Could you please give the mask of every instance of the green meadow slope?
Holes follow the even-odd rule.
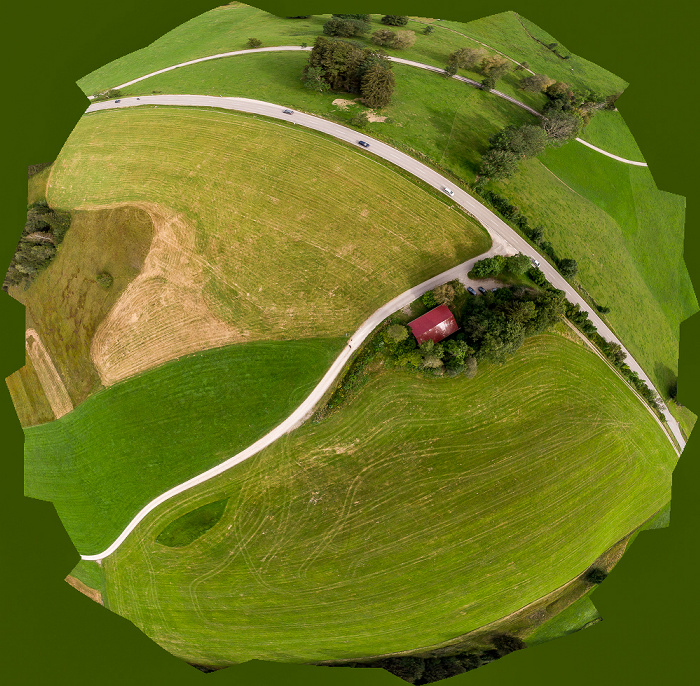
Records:
[[[75,546],[83,554],[96,554],[108,546],[146,503],[170,488],[218,464],[242,450],[280,423],[297,407],[325,373],[345,343],[345,339],[307,339],[303,341],[266,342],[235,345],[201,352],[160,366],[98,392],[68,414],[53,422],[25,429],[25,492],[28,496],[52,501]]]
[[[585,348],[554,334],[530,338],[516,355],[501,366],[484,365],[476,378],[437,379],[399,371],[376,373],[345,407],[320,424],[308,424],[231,470],[152,513],[105,563],[111,606],[174,654],[201,664],[223,665],[257,658],[301,662],[376,655],[435,645],[497,620],[568,582],[668,501],[675,454],[658,424],[607,365]],[[182,547],[168,547],[155,542],[164,529],[187,528],[187,512],[229,498],[223,516],[199,538]]]

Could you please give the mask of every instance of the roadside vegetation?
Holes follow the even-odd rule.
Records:
[[[344,345],[345,339],[309,339],[300,341],[250,343],[210,350],[173,361],[100,391],[71,412],[53,422],[25,429],[25,495],[52,501],[75,546],[83,554],[98,553],[109,545],[143,506],[168,489],[200,473],[242,450],[284,420],[316,385]]]
[[[154,511],[104,564],[112,585],[110,605],[174,654],[201,665],[218,666],[255,658],[303,662],[347,659],[437,645],[502,618],[579,576],[604,552],[668,502],[675,454],[653,418],[602,360],[583,347],[551,333],[529,337],[503,365],[484,361],[475,377],[438,378],[406,369],[378,369],[344,407],[320,423],[309,422],[237,467]],[[218,523],[183,550],[153,544],[171,522],[201,505],[230,497],[226,511]],[[591,426],[591,407],[596,407],[596,424]],[[207,623],[198,622],[198,611],[210,618]],[[238,637],[234,647],[228,638],[233,630]],[[158,607],[148,600],[157,592]],[[280,592],[288,599],[281,607]]]

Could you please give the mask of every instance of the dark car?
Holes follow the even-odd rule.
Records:
[[[481,294],[485,294],[486,292],[486,290],[482,287],[481,286],[477,288]]]
[[[476,291],[471,287],[467,287],[467,291],[473,295],[476,295]]]
[[[358,144],[362,146],[362,147],[369,148],[370,146],[370,144],[364,141],[358,141]]]
[[[294,112],[292,110],[288,109],[284,109],[283,112],[285,114],[293,114]]]
[[[120,103],[120,101],[122,100],[119,99],[115,100],[115,103]]]

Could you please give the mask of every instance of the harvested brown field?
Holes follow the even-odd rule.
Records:
[[[27,354],[31,361],[47,400],[56,418],[61,417],[74,408],[67,390],[37,332],[33,329],[27,329],[25,342]]]
[[[98,590],[89,587],[74,576],[69,575],[64,579],[68,584],[88,597],[92,600],[100,604],[104,604],[101,594]]]
[[[7,378],[6,383],[21,425],[26,427],[48,422],[56,418],[44,391],[31,359],[27,354],[25,365]]]

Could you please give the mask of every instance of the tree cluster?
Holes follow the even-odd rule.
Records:
[[[306,85],[312,89],[321,91],[327,88],[337,91],[360,93],[366,105],[373,108],[384,107],[390,103],[395,84],[394,75],[386,55],[381,50],[370,48],[362,48],[345,41],[333,40],[320,35],[315,41],[302,77]]]
[[[368,33],[371,27],[370,22],[370,15],[364,14],[333,14],[331,19],[326,22],[323,27],[323,33],[330,36],[350,38],[349,37],[361,36]]]
[[[475,356],[478,361],[485,359],[494,362],[501,363],[518,350],[526,337],[543,332],[556,321],[563,312],[565,303],[562,293],[555,291],[546,291],[537,293],[519,286],[510,286],[467,301],[461,316],[461,324],[467,344],[475,350]]]
[[[481,83],[481,88],[489,90],[494,88],[498,80],[504,76],[512,67],[511,61],[500,55],[491,55],[483,48],[470,48],[464,47],[456,50],[448,56],[448,65],[445,71],[455,73],[460,68],[482,74],[484,78]]]
[[[530,266],[531,262],[530,258],[522,253],[518,253],[510,256],[497,255],[477,261],[469,274],[470,278],[481,279],[492,277],[494,278],[504,274],[520,275],[525,273]]]
[[[400,31],[396,32],[388,29],[380,29],[371,34],[371,40],[374,44],[395,49],[405,49],[411,47],[415,42],[415,33],[412,31]]]
[[[530,124],[523,124],[519,126],[509,125],[490,138],[488,151],[482,156],[479,174],[487,178],[497,180],[510,177],[518,171],[518,162],[523,159],[534,157],[544,151],[548,143],[548,135],[544,128]]]
[[[7,291],[10,285],[22,285],[27,289],[36,276],[51,263],[57,251],[57,247],[62,241],[70,225],[70,217],[69,213],[57,211],[50,208],[46,202],[42,200],[34,203],[28,208],[27,219],[23,232],[6,274],[3,286],[3,290]]]
[[[419,685],[432,683],[476,669],[482,665],[487,664],[517,650],[525,649],[526,645],[521,639],[509,634],[497,634],[491,638],[492,648],[458,653],[454,655],[435,657],[420,657],[411,655],[385,658],[369,662],[355,663],[339,663],[335,666],[362,668],[382,668],[409,683]]]
[[[384,15],[380,20],[382,24],[393,26],[403,26],[407,25],[409,19],[408,16],[398,15]]]

